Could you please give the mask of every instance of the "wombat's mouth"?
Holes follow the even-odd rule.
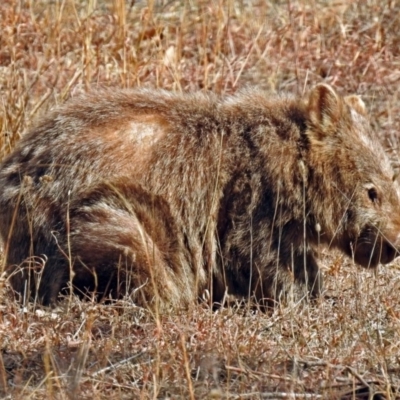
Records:
[[[366,268],[376,268],[380,262],[382,264],[387,264],[396,258],[399,254],[398,250],[389,242],[382,238],[377,238],[376,236],[372,238],[368,237],[360,238],[353,246],[354,258],[356,263]]]

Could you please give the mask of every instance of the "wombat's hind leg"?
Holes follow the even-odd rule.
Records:
[[[148,192],[141,187],[130,183],[128,178],[111,183],[104,183],[92,188],[70,206],[70,230],[69,240],[74,272],[73,285],[77,291],[83,293],[96,292],[99,299],[107,297],[118,298],[132,292],[136,303],[145,306],[157,304],[164,305],[169,304],[178,305],[186,296],[186,291],[191,287],[181,280],[179,265],[182,259],[177,253],[178,247],[176,241],[178,236],[173,219],[170,214],[168,205],[160,198]]]
[[[54,306],[56,303],[59,295],[61,291],[67,289],[70,278],[69,268],[67,260],[61,260],[57,257],[51,257],[46,261],[46,265],[41,275],[37,277],[38,297],[39,302],[45,305]]]
[[[69,278],[69,272],[65,266],[65,261],[55,260],[54,257],[48,258],[44,256],[30,256],[19,265],[11,265],[7,268],[9,282],[23,305],[27,300],[36,301],[46,306],[53,305],[56,303],[60,291],[67,286]]]

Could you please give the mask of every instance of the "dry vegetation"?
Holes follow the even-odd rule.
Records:
[[[30,303],[22,307],[13,300],[9,289],[1,279],[0,316],[0,395],[5,398],[60,399],[226,399],[400,399],[400,275],[398,262],[374,273],[360,270],[339,255],[325,253],[323,257],[327,289],[324,297],[314,304],[282,304],[268,315],[248,306],[224,307],[214,311],[201,304],[188,311],[168,316],[157,316],[138,308],[128,300],[108,305],[66,299],[53,311]],[[345,93],[358,92],[367,102],[373,124],[391,153],[394,163],[399,161],[399,141],[396,127],[400,126],[400,4],[395,1],[265,1],[257,0],[181,1],[25,0],[2,0],[0,7],[0,159],[10,152],[21,134],[38,115],[77,92],[100,86],[126,87],[149,86],[180,90],[210,90],[230,93],[248,84],[261,86],[268,90],[285,90],[302,93],[314,83],[324,81],[332,84]]]

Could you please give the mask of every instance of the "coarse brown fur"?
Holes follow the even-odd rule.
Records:
[[[12,287],[23,296],[36,297],[45,304],[53,303],[70,282],[77,293],[95,292],[99,297],[119,297],[129,292],[138,304],[149,306],[158,305],[161,310],[186,306],[195,301],[208,289],[214,301],[221,301],[225,293],[240,296],[253,296],[260,302],[276,300],[287,292],[294,279],[312,295],[319,295],[322,284],[316,255],[319,244],[338,248],[366,268],[393,261],[399,244],[400,224],[400,196],[387,155],[369,126],[362,101],[355,96],[343,98],[327,85],[317,85],[306,97],[268,96],[258,90],[247,90],[228,98],[205,93],[181,94],[149,90],[103,90],[80,96],[53,111],[20,140],[13,152],[0,167],[0,233],[5,246],[5,259]]]

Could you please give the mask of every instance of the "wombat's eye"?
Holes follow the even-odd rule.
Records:
[[[376,203],[378,200],[378,193],[375,187],[371,187],[369,188],[368,189],[368,195],[370,200],[374,203]]]

